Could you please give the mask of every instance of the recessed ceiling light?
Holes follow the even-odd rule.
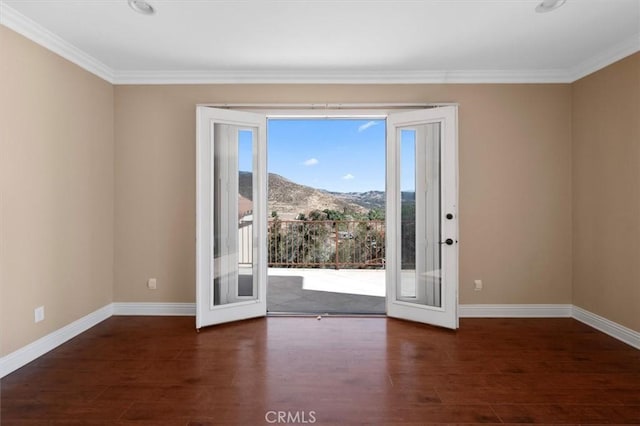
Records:
[[[128,0],[128,3],[131,8],[135,11],[139,13],[147,15],[151,15],[155,13],[154,9],[150,4],[145,1],[141,0]]]
[[[541,13],[549,12],[558,8],[564,4],[566,0],[544,0],[535,8],[536,12]]]

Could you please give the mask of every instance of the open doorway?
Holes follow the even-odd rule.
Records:
[[[384,296],[375,296],[385,301],[386,316],[431,324],[454,329],[458,327],[457,306],[458,282],[457,151],[457,109],[455,105],[380,113],[386,127],[385,156],[386,194],[384,216],[384,252],[380,255],[379,233],[371,237],[373,217],[367,216],[365,226],[355,230],[341,226],[340,210],[328,208],[309,214],[328,224],[323,230],[312,231],[303,226],[307,216],[297,218],[297,229],[303,230],[299,238],[284,237],[286,229],[279,218],[269,225],[268,218],[274,214],[268,207],[267,138],[267,117],[265,113],[223,109],[205,105],[197,107],[196,178],[196,328],[267,315],[268,263],[284,265],[315,251],[315,243],[333,241],[333,251],[319,256],[325,267],[331,265],[338,270],[379,268],[374,259],[383,259],[386,285]],[[344,180],[353,181],[357,176],[352,172],[340,171],[339,166],[365,165],[364,171],[377,168],[364,154],[348,153],[329,158],[330,172]],[[319,284],[334,284],[334,290],[322,288],[324,293],[338,293],[346,287],[337,278],[325,277]],[[297,165],[308,167],[318,166],[324,158],[303,156]],[[377,126],[373,119],[356,126],[358,134]],[[322,138],[310,144],[315,149],[327,150]],[[300,289],[311,291],[310,280],[303,280]],[[275,243],[269,261],[269,238]],[[285,253],[285,261],[278,261],[277,253]],[[322,115],[326,117],[346,117],[342,110],[339,115]],[[343,208],[342,214],[346,220],[349,210]],[[313,312],[313,309],[295,309],[302,312]],[[324,313],[330,310],[323,306],[318,311]],[[324,193],[345,193],[326,189]],[[361,229],[365,237],[356,238]],[[295,158],[291,157],[287,161],[293,165]],[[362,115],[349,115],[351,120]]]
[[[386,121],[382,118],[272,118],[268,120],[267,138],[268,176],[268,219],[267,238],[268,274],[267,309],[269,313],[358,314],[384,314],[386,289],[385,280],[385,214],[386,210],[385,167]]]

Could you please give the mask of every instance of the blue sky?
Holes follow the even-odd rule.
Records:
[[[385,191],[385,153],[386,131],[384,119],[371,120],[353,119],[270,119],[268,125],[268,171],[282,176],[297,183],[317,188],[338,192],[363,192],[371,190]],[[403,191],[413,191],[415,184],[415,130],[402,130],[401,135],[401,187]],[[241,131],[239,139],[239,162],[240,170],[247,171],[251,169],[251,131]]]
[[[297,183],[322,189],[339,192],[360,192],[385,189],[385,120],[337,119],[270,119],[268,123],[268,171],[285,177]]]

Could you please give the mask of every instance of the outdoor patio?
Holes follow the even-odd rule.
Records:
[[[272,313],[333,314],[386,314],[385,257],[385,222],[380,220],[282,220],[278,218],[269,221],[268,236],[268,258],[267,310]],[[415,297],[415,270],[404,267],[398,289],[401,295]],[[240,263],[251,264],[253,250],[250,237],[238,239],[247,243],[240,246]],[[402,247],[410,260],[413,253],[413,246]],[[412,222],[403,222],[403,226],[411,228]]]
[[[271,313],[305,313],[322,314],[326,313],[341,314],[385,314],[385,271],[381,269],[372,270],[362,269],[340,269],[268,268],[267,310]]]

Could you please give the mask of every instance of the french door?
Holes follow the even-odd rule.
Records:
[[[197,219],[196,328],[220,323],[266,315],[266,285],[267,275],[266,248],[266,204],[267,190],[266,167],[266,119],[264,115],[199,106],[197,110]]]
[[[387,298],[386,303],[388,316],[411,320],[454,329],[458,327],[457,307],[458,291],[457,150],[457,108],[452,106],[391,114],[387,118],[387,214],[386,218],[387,240]]]
[[[457,232],[457,108],[452,106],[389,114],[387,118],[387,176],[386,251],[387,315],[449,328],[457,328],[458,261]],[[266,115],[199,106],[197,110],[197,221],[196,328],[209,325],[266,315],[267,271],[267,214]]]

